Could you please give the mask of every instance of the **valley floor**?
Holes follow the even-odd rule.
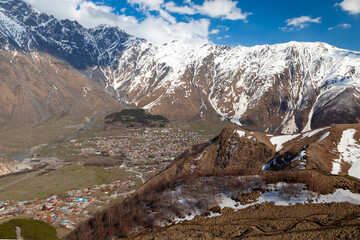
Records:
[[[59,237],[63,237],[80,223],[89,219],[97,212],[102,210],[117,202],[121,202],[135,191],[138,187],[155,174],[169,165],[173,159],[191,145],[210,139],[209,135],[200,135],[186,125],[179,124],[174,127],[162,128],[144,128],[130,129],[119,127],[104,128],[100,127],[89,129],[71,139],[63,142],[52,144],[45,144],[33,151],[28,151],[21,163],[31,169],[0,177],[0,222],[19,217],[40,219],[56,227]],[[101,165],[109,161],[113,160],[112,153],[124,152],[125,159],[119,161],[120,165]],[[86,165],[89,159],[94,163],[95,165]],[[105,152],[110,155],[104,156],[99,152]],[[103,124],[100,119],[99,125]],[[100,164],[96,164],[98,160]]]

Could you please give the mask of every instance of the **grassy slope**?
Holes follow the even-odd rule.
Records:
[[[60,239],[62,239],[72,230],[64,228],[59,226],[55,226],[56,231],[57,233],[57,237]],[[7,219],[1,219],[0,221],[0,225],[13,219],[17,219],[21,218],[22,219],[32,219],[27,215],[19,215],[15,217],[5,218]],[[15,234],[15,231],[14,232]]]
[[[25,179],[6,188],[0,191],[0,200],[22,200],[39,199],[47,197],[54,194],[64,193],[65,192],[72,189],[77,189],[96,184],[108,183],[114,180],[122,179],[127,176],[134,174],[130,172],[127,172],[123,169],[112,169],[108,170],[95,167],[86,167],[79,165],[70,165],[58,169],[45,175],[36,174],[36,176],[29,179]],[[0,178],[0,186],[11,182],[23,176],[15,175],[17,176],[9,176]],[[26,174],[32,174],[31,172]]]
[[[40,220],[24,219],[18,218],[20,219],[13,219],[6,222],[0,225],[0,238],[12,239],[16,239],[15,226],[20,227],[21,231],[21,236],[26,239],[31,239],[54,240],[58,239],[57,234],[55,228],[48,224]]]

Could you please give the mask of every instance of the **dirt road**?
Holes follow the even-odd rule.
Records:
[[[18,240],[23,240],[23,239],[21,235],[21,228],[16,226],[15,232],[16,230],[16,236]]]

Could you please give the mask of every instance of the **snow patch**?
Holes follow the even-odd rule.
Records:
[[[231,122],[239,126],[243,126],[242,125],[239,118],[231,118],[230,121]],[[219,113],[218,110],[217,112]]]
[[[295,135],[285,135],[273,137],[270,140],[270,142],[275,146],[276,144],[276,152],[280,151],[283,147],[283,144],[299,136],[301,134],[297,134]]]
[[[360,194],[356,194],[351,192],[350,190],[338,189],[334,192],[334,193],[326,195],[321,195],[317,198],[313,199],[318,203],[328,203],[337,202],[335,203],[345,202],[353,204],[360,205]]]
[[[245,132],[240,130],[235,130],[235,131],[238,135],[240,137],[244,137],[245,136]]]
[[[303,139],[307,137],[309,138],[326,129],[328,129],[331,127],[325,127],[327,128],[322,128],[318,129],[308,132],[304,133],[301,139]]]
[[[220,213],[215,213],[211,212],[209,216],[205,217],[207,218],[211,218],[221,216],[223,215]]]
[[[319,138],[320,139],[316,141],[319,142],[323,140],[329,136],[330,135],[330,131],[329,131],[325,133]]]
[[[266,191],[259,196],[257,200],[251,203],[243,205],[236,201],[231,197],[233,193],[222,192],[215,195],[215,202],[211,203],[214,205],[207,207],[218,206],[222,209],[226,208],[230,208],[236,211],[260,204],[272,202],[277,206],[286,206],[298,204],[305,204],[312,203],[310,204],[329,203],[336,203],[345,202],[353,204],[360,205],[360,194],[353,193],[349,190],[337,189],[333,194],[321,195],[306,189],[306,185],[301,183],[291,184],[281,182],[274,184],[269,184],[265,186]],[[188,197],[183,196],[182,188],[180,185],[176,191],[172,191],[172,198],[179,204],[190,210],[183,218],[173,216],[173,222],[176,224],[188,220],[188,221],[192,220],[197,216],[203,214],[202,210],[198,209],[195,204],[198,200]],[[217,217],[223,215],[220,213],[214,213],[212,212],[207,218]],[[246,182],[247,178],[243,178]]]
[[[257,140],[255,137],[251,136],[247,137],[249,140],[254,141],[256,142]]]
[[[298,156],[291,161],[294,162],[300,160],[300,164],[297,167],[297,169],[301,170],[305,169],[306,163],[306,148],[303,149],[305,150],[302,150]]]
[[[334,174],[338,174],[341,170],[341,162],[346,162],[351,164],[352,165],[349,169],[348,174],[355,177],[360,178],[360,147],[357,142],[354,138],[355,132],[356,134],[356,129],[348,129],[343,131],[342,136],[339,143],[337,147],[337,150],[340,154],[339,158],[334,160],[333,163],[333,167],[331,173]]]
[[[190,167],[191,172],[195,169],[197,165],[202,158],[206,152],[207,151],[204,151],[195,159]]]
[[[284,134],[291,134],[297,132],[298,129],[296,125],[295,118],[294,116],[291,116],[290,120],[287,121],[287,120],[289,116],[289,114],[288,113],[285,117],[285,118],[282,124],[283,126],[281,133]]]
[[[159,101],[160,103],[160,101],[162,98],[164,94],[163,94],[154,101],[150,103],[143,107],[143,109],[149,110],[153,107],[156,106]]]
[[[180,217],[174,218],[173,222],[174,220],[175,224],[178,224],[184,221],[189,221],[193,220],[196,216],[201,215],[201,213],[197,211],[196,212],[192,212],[191,215],[184,216],[186,217],[184,218],[178,218]]]
[[[360,205],[360,194],[353,193],[349,190],[337,189],[334,193],[325,195],[319,195],[313,192],[305,190],[305,184],[293,184],[293,187],[298,190],[294,195],[290,194],[287,194],[285,189],[289,187],[289,184],[285,183],[277,183],[276,185],[270,186],[273,190],[263,193],[257,200],[257,201],[249,204],[243,205],[240,204],[227,195],[223,194],[219,195],[219,206],[221,209],[228,208],[234,209],[236,211],[255,205],[265,203],[273,202],[277,206],[287,206],[297,204],[302,204],[313,203],[317,204],[322,203],[340,203],[345,202],[353,204]]]

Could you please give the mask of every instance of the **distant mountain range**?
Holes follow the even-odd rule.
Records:
[[[247,47],[234,47],[214,45],[195,46],[174,41],[167,44],[159,45],[131,36],[118,28],[101,25],[93,29],[86,29],[75,21],[59,20],[38,11],[20,0],[0,0],[0,40],[3,58],[6,63],[1,63],[2,72],[14,71],[8,63],[16,50],[38,65],[40,60],[35,56],[45,55],[62,62],[64,67],[70,66],[82,76],[95,82],[102,87],[119,102],[125,105],[131,104],[148,109],[152,113],[165,115],[169,117],[193,120],[218,118],[227,119],[248,129],[281,133],[295,133],[336,123],[355,123],[360,115],[359,95],[360,73],[360,53],[336,48],[324,43],[309,43],[291,42],[282,44]],[[31,93],[34,100],[40,95],[49,96],[49,94],[39,90]],[[19,109],[15,108],[2,118],[16,116]],[[1,104],[10,105],[15,99],[9,98],[0,100]],[[56,72],[55,66],[50,64],[46,69]],[[70,81],[71,76],[62,76],[63,81]],[[32,106],[37,109],[41,108],[33,101]],[[20,81],[18,75],[13,81]],[[33,70],[37,68],[34,63]],[[49,71],[48,76],[53,76]]]

